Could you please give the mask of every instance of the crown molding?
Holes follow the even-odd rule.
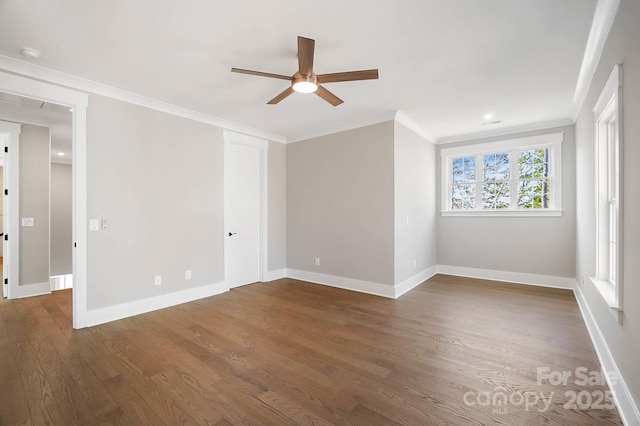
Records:
[[[575,122],[586,98],[603,51],[604,46],[618,10],[620,2],[620,0],[598,0],[595,10],[594,16],[584,54],[582,63],[577,82],[572,103],[571,118]]]
[[[417,124],[412,118],[405,113],[397,109],[395,116],[395,121],[403,125],[419,135],[428,141],[432,143],[436,140],[432,135],[419,126]]]
[[[561,119],[543,122],[526,124],[522,125],[488,131],[477,132],[451,136],[444,137],[437,140],[436,144],[440,145],[457,142],[464,142],[491,137],[511,135],[518,133],[547,129],[575,124],[575,121],[568,118]]]
[[[48,68],[5,56],[0,54],[0,69],[15,74],[92,94],[104,96],[169,114],[215,126],[275,142],[286,143],[286,137],[274,134],[210,115],[120,89]]]

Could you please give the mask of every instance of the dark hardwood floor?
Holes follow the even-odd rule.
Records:
[[[439,425],[589,425],[622,424],[616,409],[605,409],[607,385],[582,385],[575,373],[580,366],[588,372],[598,372],[599,364],[572,292],[438,275],[400,298],[393,300],[287,279],[242,287],[218,296],[82,330],[71,330],[71,294],[68,289],[45,296],[0,302],[0,424],[69,425],[119,424],[136,425],[225,425],[232,424]],[[539,367],[556,379],[556,372],[571,371],[566,384],[554,384],[538,373]],[[574,400],[576,409],[564,408]]]

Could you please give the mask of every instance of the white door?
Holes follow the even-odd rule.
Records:
[[[264,141],[256,140],[262,143],[251,143],[253,138],[244,137],[225,131],[225,153],[224,157],[225,181],[225,205],[224,209],[225,217],[225,280],[227,284],[231,288],[261,281],[262,234],[263,190],[263,168],[266,167],[263,160]]]

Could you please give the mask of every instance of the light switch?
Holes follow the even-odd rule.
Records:
[[[106,219],[102,219],[101,222],[101,226],[102,230],[107,230],[108,228],[107,220]]]
[[[22,218],[21,225],[22,223],[22,227],[30,227],[34,226],[34,218]]]
[[[98,231],[100,228],[100,220],[98,219],[90,219],[89,224],[89,230],[92,231]]]

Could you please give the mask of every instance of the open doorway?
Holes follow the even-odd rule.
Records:
[[[5,134],[4,144],[7,148],[3,154],[2,163],[10,161],[13,172],[9,180],[19,181],[19,185],[13,184],[10,191],[8,182],[3,182],[4,193],[1,211],[4,219],[5,204],[12,207],[13,215],[9,214],[2,230],[3,237],[14,224],[10,241],[17,241],[19,245],[4,243],[2,258],[17,259],[3,267],[5,278],[15,280],[14,286],[3,285],[4,295],[13,298],[47,293],[51,291],[71,288],[73,281],[73,194],[72,149],[73,145],[72,110],[67,106],[6,93],[0,93],[0,116],[5,128],[15,129]],[[9,176],[3,168],[3,175]]]
[[[41,74],[38,80],[22,75],[18,75],[0,70],[0,91],[32,99],[37,99],[60,105],[65,105],[73,109],[72,120],[73,184],[73,276],[74,280],[72,298],[73,328],[82,328],[91,324],[87,308],[87,242],[88,236],[87,223],[87,172],[86,155],[87,133],[87,109],[89,97],[87,93],[68,88],[68,84],[59,85],[51,83],[49,77]],[[15,285],[17,281],[11,279],[17,272],[18,268],[13,259],[7,259],[5,252],[4,264],[11,263],[9,278]],[[11,227],[5,230],[5,239],[7,232],[17,234],[18,221],[11,221]],[[4,213],[11,213],[12,217],[18,217],[18,213],[13,211],[12,204]],[[16,179],[4,184],[10,189],[15,188]],[[15,171],[6,172],[9,164],[5,161],[5,176],[12,175]],[[9,239],[10,246],[18,239]],[[13,139],[17,145],[17,137]],[[13,285],[9,285],[10,291]]]

